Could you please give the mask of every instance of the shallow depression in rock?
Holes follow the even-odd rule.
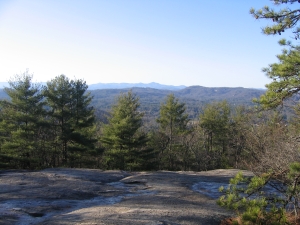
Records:
[[[228,187],[228,183],[223,183],[210,181],[204,182],[206,181],[203,181],[196,183],[192,186],[192,190],[193,190],[197,192],[205,195],[209,197],[214,199],[218,199],[219,197],[223,195],[223,193],[219,192],[220,185],[221,186],[225,187],[224,188]]]

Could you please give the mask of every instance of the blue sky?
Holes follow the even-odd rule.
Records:
[[[5,82],[15,75],[23,72],[28,68],[30,73],[33,73],[34,81],[48,81],[58,75],[63,74],[71,78],[84,79],[88,84],[101,83],[136,83],[140,82],[145,83],[155,82],[172,85],[199,85],[209,87],[235,87],[262,88],[270,81],[260,70],[272,63],[277,62],[276,55],[281,53],[281,48],[277,42],[284,37],[289,38],[289,34],[285,31],[284,36],[267,36],[262,34],[261,29],[267,22],[254,19],[249,13],[251,7],[258,9],[266,5],[272,5],[270,0],[255,0],[247,1],[229,0],[225,1],[217,0],[206,1],[202,0],[90,0],[86,1],[78,0],[0,0],[0,81]]]

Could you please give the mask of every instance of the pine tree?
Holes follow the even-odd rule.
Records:
[[[229,131],[229,145],[231,157],[231,165],[235,168],[239,168],[242,161],[241,159],[247,154],[246,147],[246,143],[247,133],[250,128],[250,120],[253,109],[249,108],[247,108],[244,106],[238,106],[233,109],[233,112],[231,116],[231,121]],[[255,118],[257,118],[257,113],[255,113]]]
[[[266,85],[267,89],[266,93],[257,100],[256,101],[260,103],[263,107],[267,109],[271,108],[275,108],[278,106],[283,105],[285,101],[298,94],[300,90],[300,78],[299,74],[300,68],[300,46],[296,46],[288,50],[283,50],[282,54],[277,56],[280,62],[271,64],[268,68],[263,69],[267,76],[272,79],[271,83]]]
[[[227,102],[223,101],[224,102],[219,102],[208,104],[204,108],[203,113],[200,114],[200,120],[199,125],[204,129],[206,136],[206,148],[207,154],[211,155],[211,161],[210,159],[211,169],[219,168],[226,166],[225,160],[226,161],[228,157],[226,157],[228,149],[228,145],[229,137],[228,137],[230,121],[230,108]]]
[[[142,119],[144,114],[138,111],[139,105],[140,107],[139,98],[130,91],[128,93],[120,95],[117,100],[117,102],[112,108],[111,115],[109,119],[107,124],[103,126],[103,136],[100,141],[105,145],[106,149],[104,153],[106,162],[108,168],[113,169],[127,169],[132,170],[141,167],[142,157],[141,159],[141,154],[147,140],[147,136],[141,131],[142,123]]]
[[[300,3],[298,0],[270,0],[277,6],[284,5],[285,7],[277,11],[273,9],[268,6],[263,7],[262,9],[256,10],[253,8],[250,9],[250,14],[254,16],[254,18],[259,19],[265,19],[273,22],[273,25],[264,27],[263,29],[263,33],[267,35],[277,35],[275,34],[281,35],[285,30],[290,29],[294,29],[293,31],[296,41],[299,37],[300,27],[296,26],[300,18],[300,12],[298,8],[291,9],[285,6],[288,4],[299,3]]]
[[[61,161],[63,165],[69,165],[74,166],[75,160],[79,160],[82,154],[89,149],[93,149],[95,140],[93,137],[92,132],[94,125],[94,113],[93,108],[89,106],[92,98],[86,92],[88,87],[84,81],[80,80],[73,81],[68,79],[65,75],[61,75],[47,83],[47,87],[44,93],[49,110],[48,113],[51,126],[51,134],[53,142],[52,147],[53,151],[52,162],[53,166],[57,166]]]
[[[300,52],[300,46],[294,45],[289,41],[284,39],[279,42],[280,45],[288,47],[288,49],[284,49],[281,54],[277,56],[279,62],[277,63],[270,64],[269,67],[263,69],[263,71],[272,81],[271,83],[266,85],[268,91],[258,99],[254,100],[261,104],[263,108],[268,109],[283,105],[284,101],[298,94],[300,90],[299,74]],[[281,33],[288,29],[293,29],[294,37],[297,40],[300,36],[300,28],[298,24],[300,17],[300,10],[294,7],[291,10],[287,5],[300,2],[297,0],[274,0],[273,2],[276,6],[285,5],[284,8],[277,10],[272,9],[268,6],[263,7],[262,9],[256,10],[252,8],[249,12],[257,19],[264,19],[272,21],[273,25],[267,26],[263,28],[263,33],[269,35],[281,35]]]
[[[72,123],[73,131],[71,135],[71,143],[69,146],[69,153],[71,156],[70,165],[75,166],[77,160],[81,165],[82,157],[88,157],[90,154],[95,152],[95,147],[94,145],[97,140],[95,136],[96,127],[95,122],[94,109],[90,105],[92,98],[89,93],[86,93],[88,87],[85,81],[81,80],[74,80],[76,81],[71,81],[72,85],[72,89],[73,107],[72,111],[73,111]]]
[[[41,93],[41,86],[32,83],[32,76],[27,71],[21,75],[17,75],[9,81],[10,88],[5,88],[5,92],[10,96],[10,100],[1,100],[0,103],[2,118],[0,125],[0,132],[2,136],[2,140],[1,151],[9,157],[13,158],[14,167],[29,168],[37,167],[42,164],[41,160],[43,156],[40,141],[43,137],[41,135],[43,128],[45,112],[44,107],[43,97]]]
[[[177,160],[178,151],[180,151],[180,145],[177,141],[177,137],[187,131],[188,116],[185,112],[186,108],[184,103],[179,103],[179,99],[175,98],[174,94],[168,95],[165,103],[161,104],[159,117],[156,121],[159,123],[161,132],[167,136],[168,143],[166,145],[166,152],[162,149],[161,155],[162,153],[166,158],[168,166],[168,169],[173,170],[175,169],[176,160]]]
[[[290,133],[287,125],[281,125],[279,118],[275,113],[274,119],[269,121],[269,124],[260,124],[252,128],[252,135],[247,137],[250,139],[248,147],[252,153],[248,155],[255,158],[256,165],[251,169],[255,171],[255,176],[251,178],[246,178],[239,174],[233,179],[231,179],[230,184],[227,189],[221,188],[227,194],[221,197],[218,202],[221,206],[225,206],[238,210],[242,210],[241,219],[242,224],[298,224],[299,218],[299,181],[300,173],[299,152],[298,137]],[[271,83],[266,85],[267,89],[266,93],[257,100],[265,109],[274,109],[281,105],[288,99],[299,100],[298,96],[300,89],[299,74],[300,54],[300,46],[294,46],[290,41],[282,40],[279,43],[284,46],[289,46],[288,50],[284,49],[281,55],[278,55],[279,63],[274,63],[263,69],[267,76],[272,79]],[[287,29],[293,29],[294,37],[297,40],[300,36],[300,27],[297,25],[300,18],[300,10],[286,8],[276,11],[267,6],[259,10],[251,9],[250,12],[256,19],[263,19],[272,20],[274,24],[263,28],[263,32],[268,35],[279,35]],[[300,3],[298,0],[273,0],[275,5]],[[274,188],[275,191],[265,191],[267,184]]]

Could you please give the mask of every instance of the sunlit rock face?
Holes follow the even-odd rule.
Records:
[[[136,172],[132,173],[123,171],[105,171],[86,169],[66,169],[58,168],[32,172],[26,171],[0,171],[0,224],[78,224],[82,223],[89,224],[218,224],[221,218],[230,217],[231,213],[217,206],[215,200],[218,196],[217,190],[219,186],[227,184],[230,177],[236,174],[237,170],[217,170],[206,172]]]

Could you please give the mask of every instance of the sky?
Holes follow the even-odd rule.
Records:
[[[251,7],[259,9],[266,5],[272,6],[272,2],[268,0],[253,0],[249,1],[227,0],[112,0],[0,0],[0,82],[6,82],[17,74],[22,74],[28,69],[35,82],[46,82],[62,74],[72,79],[83,79],[87,84],[106,83],[147,83],[154,82],[170,85],[184,85],[188,86],[197,85],[208,87],[231,87],[264,88],[265,84],[272,82],[262,73],[262,68],[278,61],[276,55],[281,53],[282,47],[277,44],[281,38],[289,39],[292,35],[286,32],[281,36],[267,36],[262,34],[261,28],[270,22],[255,19],[248,13]]]

